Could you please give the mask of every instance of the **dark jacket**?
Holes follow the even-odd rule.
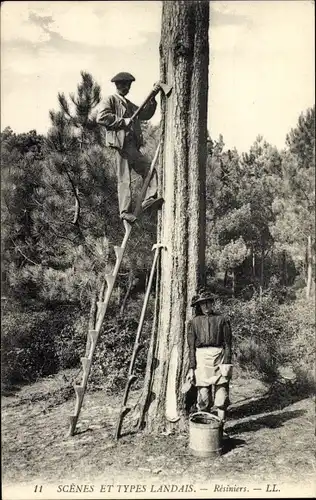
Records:
[[[203,347],[224,347],[224,363],[231,364],[231,353],[232,335],[229,320],[223,316],[218,314],[212,314],[208,315],[203,315],[197,316],[188,322],[187,338],[189,349],[189,368],[196,369],[196,348]]]
[[[118,149],[123,149],[127,131],[124,125],[124,118],[131,117],[138,107],[130,101],[125,98],[127,102],[126,105],[123,101],[117,94],[113,94],[105,99],[102,109],[99,113],[97,120],[99,124],[104,125],[106,129],[106,145]],[[149,120],[154,114],[158,103],[152,98],[146,105],[135,120],[129,132],[129,133],[134,139],[136,148],[139,149],[143,144],[143,138],[140,124],[140,120]]]

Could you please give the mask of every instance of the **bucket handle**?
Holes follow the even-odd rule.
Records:
[[[191,421],[191,419],[195,416],[198,415],[205,415],[210,416],[210,415],[214,418],[220,422],[221,422],[221,420],[217,415],[207,412],[203,411],[199,411],[194,413],[189,417]]]

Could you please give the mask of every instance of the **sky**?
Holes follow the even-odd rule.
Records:
[[[88,71],[101,86],[103,97],[113,92],[112,76],[120,71],[130,71],[136,78],[128,98],[139,105],[159,78],[159,47],[161,16],[161,2],[157,0],[149,1],[16,1],[8,0],[1,5],[1,130],[9,126],[16,132],[26,132],[33,129],[45,134],[50,126],[49,109],[58,109],[57,94],[74,92],[80,80],[80,70]],[[315,93],[314,2],[309,0],[261,1],[256,0],[233,1],[211,1],[209,38],[210,42],[208,129],[213,140],[223,135],[226,148],[237,148],[238,152],[247,151],[259,134],[278,148],[284,147],[286,134],[296,125],[300,113],[313,106]],[[159,123],[159,111],[151,122]]]

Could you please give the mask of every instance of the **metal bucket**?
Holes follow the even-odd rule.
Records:
[[[190,416],[189,423],[189,447],[193,456],[204,457],[214,457],[220,455],[222,450],[222,422],[216,415],[206,412],[196,412]]]

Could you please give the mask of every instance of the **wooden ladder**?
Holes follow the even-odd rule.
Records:
[[[82,405],[92,364],[93,356],[104,319],[121,264],[130,235],[132,228],[132,224],[128,223],[127,221],[123,220],[125,230],[125,234],[121,246],[114,246],[116,258],[116,262],[112,273],[105,274],[105,283],[103,283],[100,294],[102,300],[97,301],[97,311],[95,325],[95,329],[89,329],[88,334],[87,343],[90,347],[87,355],[81,358],[83,374],[81,384],[74,384],[76,399],[74,412],[69,418],[70,425],[69,430],[69,435],[74,436]],[[158,145],[148,173],[137,201],[134,215],[137,217],[141,212],[142,202],[155,168],[159,152],[159,145]],[[102,291],[106,288],[105,293]]]

